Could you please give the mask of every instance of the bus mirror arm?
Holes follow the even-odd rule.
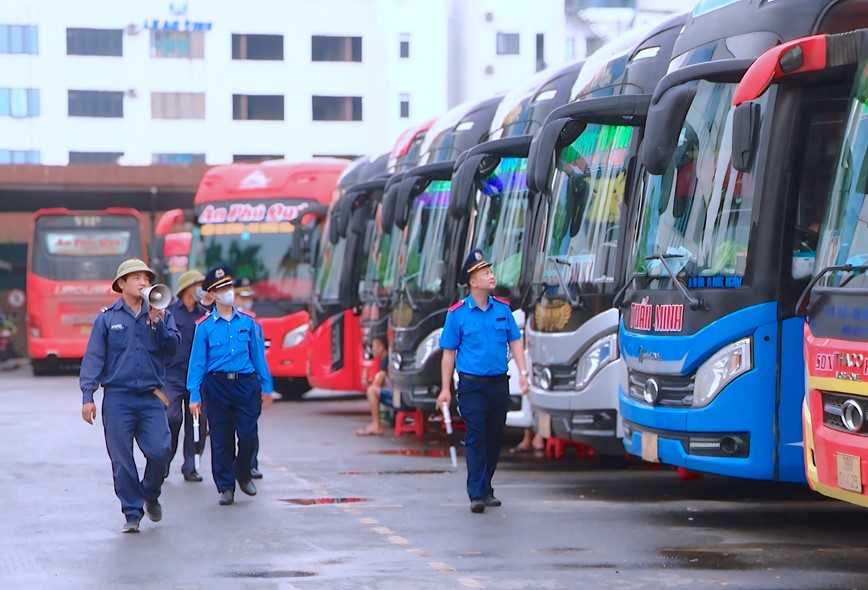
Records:
[[[648,276],[647,272],[642,273],[633,273],[630,277],[614,296],[613,303],[613,307],[618,308],[623,308],[625,294],[628,288],[639,278],[644,278]]]
[[[839,287],[843,287],[859,274],[868,271],[868,265],[854,265],[846,264],[844,265],[835,265],[827,266],[822,269],[813,277],[804,290],[796,304],[795,315],[804,317],[809,314],[811,306],[810,303],[810,296],[813,289],[820,280],[826,275],[832,272],[849,272],[854,273],[843,282]]]

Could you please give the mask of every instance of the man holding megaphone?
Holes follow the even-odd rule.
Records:
[[[158,289],[150,289],[155,273],[142,260],[132,259],[124,262],[118,268],[112,289],[121,295],[117,302],[99,313],[95,319],[80,370],[80,387],[83,395],[82,418],[91,425],[96,417],[94,393],[101,385],[104,389],[102,412],[107,450],[112,464],[115,492],[121,502],[126,521],[122,532],[137,533],[144,512],[155,523],[163,517],[159,497],[169,459],[171,441],[163,392],[166,360],[176,353],[181,338],[173,320],[164,310],[172,298]],[[134,439],[147,460],[144,476],[140,481],[132,447]]]

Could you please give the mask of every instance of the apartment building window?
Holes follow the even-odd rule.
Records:
[[[237,60],[265,60],[282,61],[284,57],[283,35],[243,34],[232,34],[232,59]]]
[[[19,164],[41,164],[41,152],[37,150],[14,150],[0,149],[0,165]]]
[[[539,32],[536,36],[536,71],[541,71],[546,68],[545,57],[545,47],[544,34]]]
[[[67,28],[67,55],[98,56],[114,56],[121,57],[123,53],[123,29],[118,29]]]
[[[204,31],[199,31],[150,30],[150,56],[157,58],[175,58],[204,59]]]
[[[318,96],[312,96],[312,115],[314,121],[362,121],[362,97]]]
[[[331,62],[362,62],[362,37],[330,36],[312,36],[312,61],[316,62],[320,61]]]
[[[410,98],[409,94],[400,94],[399,100],[400,108],[400,118],[410,118]]]
[[[519,44],[520,35],[517,33],[506,33],[498,32],[496,35],[496,51],[498,55],[517,55],[520,53]]]
[[[69,151],[69,164],[117,164],[119,159],[125,154],[122,152],[91,152]]]
[[[0,25],[0,54],[38,54],[38,27],[34,26],[18,25]]]
[[[206,163],[205,155],[204,153],[152,153],[152,164],[177,165],[202,164]]]
[[[271,160],[281,159],[285,156],[281,154],[233,154],[233,163],[256,163]]]
[[[5,116],[17,118],[39,117],[40,113],[40,95],[38,89],[22,89],[0,88],[0,116]]]
[[[403,33],[399,35],[399,58],[405,59],[410,57],[410,35],[407,33]]]
[[[68,116],[74,117],[124,118],[124,93],[119,91],[68,90]]]
[[[284,120],[284,95],[241,95],[235,94],[233,97],[233,120]]]
[[[151,92],[151,119],[205,119],[205,93],[185,93]]]

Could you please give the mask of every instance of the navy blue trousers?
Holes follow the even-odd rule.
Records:
[[[171,441],[165,406],[151,391],[133,394],[104,394],[102,408],[102,416],[107,449],[112,465],[115,493],[121,502],[123,514],[141,519],[144,513],[143,509],[145,500],[156,500],[160,495],[162,482],[168,465]],[[140,481],[133,453],[134,439],[147,460],[143,477]]]
[[[218,491],[235,490],[235,480],[243,481],[250,480],[251,461],[258,443],[257,421],[261,411],[261,387],[258,380],[254,377],[231,380],[212,374],[207,374],[203,383],[204,402],[208,409],[208,419],[210,434],[212,473]]]
[[[169,405],[167,409],[167,415],[171,436],[171,448],[169,463],[174,459],[179,445],[181,428],[183,424],[184,432],[182,474],[189,474],[195,471],[195,454],[201,454],[204,448],[206,437],[206,417],[204,413],[200,416],[199,432],[199,442],[197,446],[193,439],[193,419],[189,407],[190,395],[183,384],[167,383],[164,390],[169,400]]]
[[[497,466],[508,407],[509,396],[508,379],[479,381],[466,379],[460,379],[457,390],[459,410],[466,426],[465,443],[465,450],[467,469],[467,492],[470,500],[482,499],[493,492],[491,482]]]

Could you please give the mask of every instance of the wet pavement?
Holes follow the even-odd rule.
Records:
[[[564,460],[504,453],[494,486],[503,506],[472,515],[464,491],[464,469],[452,470],[444,436],[433,423],[427,437],[356,437],[355,430],[366,423],[364,400],[313,395],[301,403],[278,403],[262,417],[259,494],[252,498],[237,493],[235,506],[220,507],[204,455],[204,483],[184,483],[177,458],[162,495],[164,519],[156,524],[144,519],[140,535],[121,535],[123,519],[111,485],[111,472],[100,425],[89,426],[80,419],[80,395],[74,375],[35,379],[25,367],[0,374],[0,393],[4,402],[0,422],[0,584],[4,588],[138,588],[461,589],[654,589],[658,588],[817,589],[868,589],[868,510],[825,499],[802,486],[707,477],[694,481],[679,481],[674,471],[616,459],[578,459],[570,448]],[[514,431],[506,444],[518,442]]]

